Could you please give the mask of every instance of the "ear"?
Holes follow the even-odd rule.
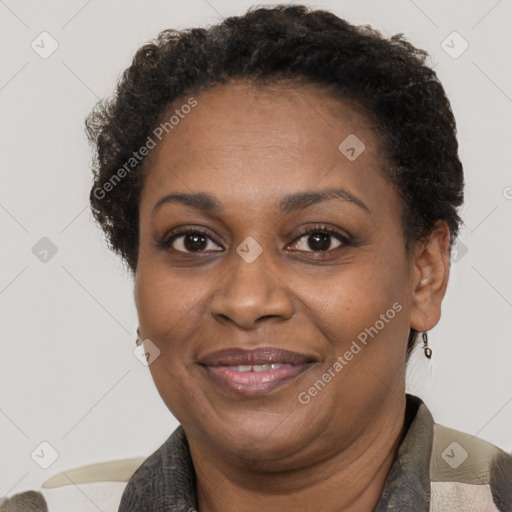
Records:
[[[450,270],[450,231],[445,221],[438,221],[435,228],[426,241],[418,242],[413,251],[414,255],[412,270],[412,302],[410,323],[411,327],[420,332],[424,332],[433,328],[439,321],[441,314],[441,304],[446,292]]]

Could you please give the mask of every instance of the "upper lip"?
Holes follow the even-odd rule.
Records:
[[[315,358],[307,355],[273,347],[261,347],[253,349],[231,348],[216,351],[208,354],[200,359],[198,363],[208,366],[228,366],[249,365],[276,364],[280,363],[300,365],[315,362]]]

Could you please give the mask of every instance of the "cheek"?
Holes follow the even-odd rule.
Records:
[[[148,262],[142,261],[137,272],[135,287],[135,298],[142,332],[147,337],[152,336],[156,339],[172,338],[173,331],[183,329],[191,325],[191,317],[201,303],[201,298],[204,293],[199,285],[198,280],[185,277],[178,278],[172,271],[156,261]]]
[[[181,361],[174,355],[166,356],[162,354],[149,367],[150,372],[155,386],[162,400],[173,415],[179,422],[183,424],[187,422],[188,418],[195,417],[197,411],[204,410],[204,404],[200,403],[194,381],[185,369]]]
[[[325,279],[305,279],[299,289],[307,290],[307,295],[301,298],[311,312],[311,317],[327,339],[331,340],[336,349],[342,349],[361,333],[375,325],[382,336],[394,335],[403,329],[403,325],[408,323],[405,312],[404,296],[407,290],[406,274],[403,270],[403,264],[396,259],[393,266],[383,258],[373,261],[369,258],[366,260],[354,261],[347,267],[338,269]]]
[[[317,325],[324,338],[329,341],[329,355],[326,365],[327,369],[337,361],[335,382],[323,399],[345,404],[346,408],[356,411],[360,404],[382,399],[389,389],[400,389],[405,362],[406,346],[409,324],[407,313],[407,307],[404,303],[403,294],[405,283],[400,283],[401,277],[391,272],[384,272],[377,264],[361,267],[360,272],[348,272],[332,283],[329,291],[323,301],[318,301],[317,307],[321,309],[322,321]],[[347,397],[346,389],[358,390]],[[320,370],[325,373],[326,368]]]
[[[199,325],[198,310],[201,306],[202,293],[195,288],[188,278],[186,283],[175,277],[167,270],[159,268],[156,263],[145,265],[143,261],[136,278],[135,294],[140,327],[143,335],[158,347],[159,355],[149,366],[150,373],[160,396],[173,415],[180,420],[189,416],[198,404],[194,404],[194,380],[190,372],[193,359],[193,347],[191,341]]]

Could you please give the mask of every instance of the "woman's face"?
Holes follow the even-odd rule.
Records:
[[[413,292],[419,279],[415,265],[405,251],[400,221],[401,205],[396,192],[378,168],[383,159],[368,121],[345,104],[311,88],[255,89],[243,84],[217,87],[194,98],[197,102],[150,153],[140,205],[140,250],[136,272],[135,295],[142,335],[161,351],[149,368],[162,399],[185,429],[190,440],[228,456],[296,464],[305,457],[321,457],[335,446],[347,446],[372,427],[374,420],[392,411],[402,411],[404,396],[404,370],[407,340],[414,309]]]

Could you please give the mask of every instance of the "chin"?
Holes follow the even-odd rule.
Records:
[[[256,425],[254,419],[248,418],[227,424],[225,429],[216,429],[216,432],[208,431],[209,441],[215,443],[221,451],[237,460],[241,460],[266,470],[275,466],[275,460],[285,460],[297,453],[304,446],[308,444],[305,440],[299,438],[297,434],[299,427],[289,428],[283,428],[283,419],[274,417],[274,421]],[[206,427],[211,429],[211,424]]]

